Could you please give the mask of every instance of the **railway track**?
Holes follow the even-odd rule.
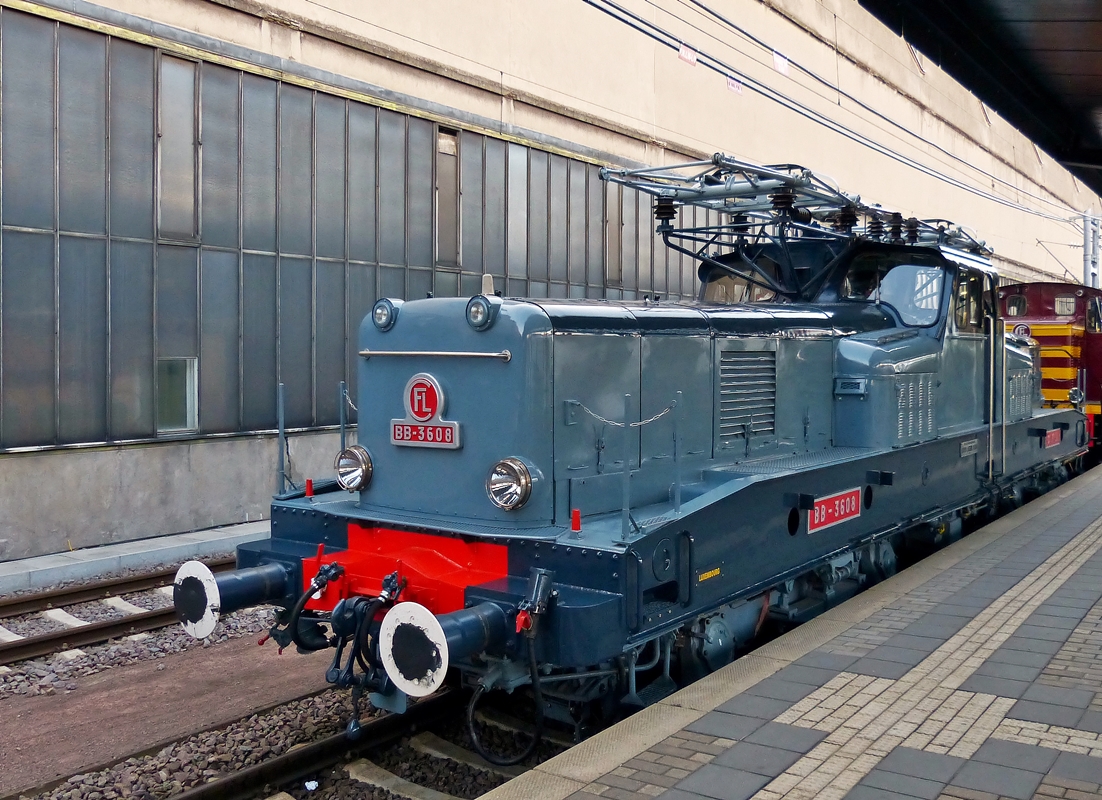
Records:
[[[93,583],[0,599],[0,666],[49,655],[58,652],[169,626],[177,622],[172,607],[150,611],[138,610],[121,600],[122,595],[170,586],[176,569],[164,569],[129,577],[113,578]],[[62,616],[62,623],[70,627],[34,636],[21,636],[3,628],[3,620],[57,609],[97,600],[108,601],[117,597],[115,608],[121,607],[130,612],[120,618],[95,622],[84,621],[67,614]],[[232,569],[235,561],[232,557],[207,562],[213,571]]]
[[[276,757],[200,785],[174,796],[173,800],[245,800],[258,796],[265,787],[276,787],[314,775],[326,769],[398,740],[417,729],[437,723],[460,712],[465,700],[461,692],[450,691],[418,701],[403,714],[385,714],[363,722],[360,737],[352,741],[343,732],[312,743],[296,747]]]

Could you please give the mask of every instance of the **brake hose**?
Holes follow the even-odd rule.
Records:
[[[467,708],[467,721],[468,733],[475,751],[487,761],[498,766],[512,766],[527,760],[535,751],[542,739],[544,718],[543,711],[543,700],[540,688],[538,669],[535,655],[534,640],[528,637],[527,645],[530,674],[535,703],[535,727],[531,741],[519,755],[508,757],[498,756],[484,748],[478,737],[475,724],[475,707],[487,687],[480,684],[475,690]]]

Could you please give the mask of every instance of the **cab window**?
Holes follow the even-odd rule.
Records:
[[[1087,311],[1087,328],[1089,332],[1096,333],[1102,332],[1102,300],[1096,297],[1089,301]]]
[[[1024,316],[1026,313],[1027,304],[1025,296],[1020,295],[1015,295],[1007,298],[1006,303],[1006,310],[1007,316],[1013,317]]]
[[[1076,299],[1074,295],[1060,295],[1055,298],[1055,306],[1054,311],[1057,316],[1071,316],[1075,314],[1076,306]]]
[[[962,270],[957,276],[954,292],[954,316],[956,331],[964,333],[983,333],[984,303],[984,282],[982,274]]]
[[[914,327],[928,326],[937,322],[944,283],[944,269],[938,261],[918,254],[890,255],[879,253],[863,253],[853,259],[842,281],[838,297],[843,300],[882,303],[894,309],[903,325]]]

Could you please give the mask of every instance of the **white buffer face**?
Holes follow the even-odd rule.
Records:
[[[217,625],[221,602],[220,594],[213,573],[205,564],[197,561],[188,561],[181,566],[174,579],[173,599],[177,617],[185,631],[194,638],[203,639],[210,635]]]
[[[425,607],[412,601],[396,604],[383,619],[379,635],[380,652],[385,670],[397,688],[410,696],[421,697],[431,694],[441,686],[449,666],[449,650],[444,632],[435,615]]]

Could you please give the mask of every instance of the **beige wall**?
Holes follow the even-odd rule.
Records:
[[[852,0],[709,0],[705,4],[793,61],[786,76],[774,69],[773,53],[680,0],[622,0],[626,8],[759,83],[953,181],[1007,202],[978,195],[876,152],[746,87],[740,95],[729,90],[722,74],[680,60],[676,53],[580,0],[409,0],[401,3],[358,0],[116,0],[104,5],[493,120],[505,130],[528,129],[634,161],[664,163],[721,150],[756,161],[800,163],[834,177],[843,189],[910,215],[948,218],[975,229],[995,250],[1005,275],[1081,274],[1081,252],[1069,247],[1082,239],[1066,219],[1102,203],[1062,167],[924,57],[916,54]],[[794,64],[816,73],[826,84],[805,75]]]

